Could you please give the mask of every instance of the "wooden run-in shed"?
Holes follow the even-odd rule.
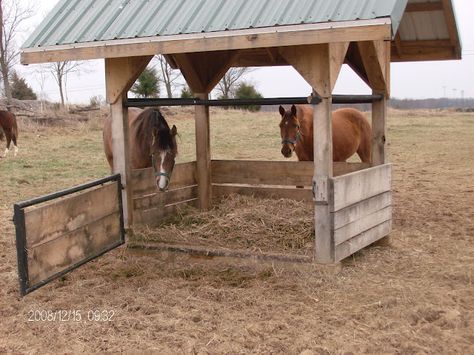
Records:
[[[180,203],[196,202],[202,210],[209,209],[214,196],[233,192],[302,198],[314,201],[316,240],[314,260],[320,263],[332,263],[341,260],[367,245],[388,235],[391,229],[391,165],[386,162],[386,122],[387,100],[390,94],[390,62],[459,59],[462,53],[451,0],[303,0],[61,0],[26,42],[21,52],[21,63],[26,64],[74,60],[104,59],[107,96],[113,120],[113,143],[115,172],[120,173],[124,189],[122,193],[126,223],[153,221]],[[292,65],[314,89],[309,101],[314,105],[314,162],[261,162],[211,161],[208,95],[229,68],[235,66],[277,66]],[[198,100],[195,111],[196,143],[196,162],[176,167],[171,191],[161,194],[154,191],[152,178],[149,170],[131,172],[129,164],[127,146],[127,92],[153,56],[162,53],[172,66],[180,70]],[[371,166],[360,164],[332,164],[331,118],[332,92],[341,68],[345,62],[373,89],[372,117],[373,137],[373,161]],[[307,189],[296,189],[294,185],[304,185]]]

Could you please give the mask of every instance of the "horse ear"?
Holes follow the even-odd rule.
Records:
[[[177,129],[175,125],[173,125],[171,131],[172,136],[175,136],[177,133]]]
[[[292,115],[295,116],[296,116],[297,112],[296,107],[295,105],[292,105],[291,110]]]
[[[285,111],[285,110],[280,104],[279,109],[279,111],[282,117],[283,115],[284,117]]]

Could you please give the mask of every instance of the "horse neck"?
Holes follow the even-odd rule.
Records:
[[[145,168],[151,166],[151,157],[150,159],[151,151],[151,131],[152,133],[151,125],[151,121],[149,116],[145,116],[141,120],[137,120],[137,117],[131,117],[130,124],[130,144],[133,148],[132,149],[132,159],[134,168]]]
[[[300,123],[300,133],[299,144],[296,145],[295,150],[299,160],[313,160],[313,119],[312,114],[310,114],[306,111],[301,110],[298,114],[298,119]]]

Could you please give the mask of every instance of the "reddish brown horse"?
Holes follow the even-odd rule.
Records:
[[[153,166],[156,184],[161,192],[167,189],[175,163],[175,158],[177,154],[177,147],[176,140],[177,130],[174,124],[171,129],[159,110],[153,109],[142,110],[137,108],[130,108],[128,111],[129,133],[129,144],[131,165],[132,169],[136,169],[147,168]],[[107,117],[103,129],[103,137],[105,153],[111,169],[113,170],[112,135],[111,117]]]
[[[333,161],[338,162],[343,162],[357,152],[362,162],[371,163],[371,128],[366,118],[360,111],[349,108],[345,108],[334,111],[332,117]],[[307,105],[292,105],[291,109],[287,112],[281,105],[279,109],[282,118],[280,124],[282,143],[282,147],[281,151],[284,157],[289,158],[295,152],[299,161],[313,161],[313,110],[311,106]]]
[[[0,111],[0,141],[3,140],[4,135],[6,137],[7,145],[3,156],[6,157],[10,149],[11,142],[13,141],[14,147],[14,156],[16,156],[18,151],[17,143],[18,133],[18,128],[16,118],[14,114],[8,111]]]

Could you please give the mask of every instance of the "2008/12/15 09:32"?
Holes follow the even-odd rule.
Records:
[[[88,311],[78,310],[30,310],[28,313],[28,322],[77,322],[86,321],[109,322],[114,320],[115,312],[114,310],[102,310],[97,309]]]

